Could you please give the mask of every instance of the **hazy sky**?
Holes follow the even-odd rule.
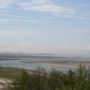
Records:
[[[53,53],[63,55],[90,55],[90,0],[0,0],[0,52],[18,52],[37,53]]]

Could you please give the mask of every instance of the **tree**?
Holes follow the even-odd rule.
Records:
[[[26,71],[22,71],[21,75],[18,77],[17,78],[13,83],[13,89],[16,90],[24,90],[25,86],[25,84],[26,84],[29,77],[29,75]]]

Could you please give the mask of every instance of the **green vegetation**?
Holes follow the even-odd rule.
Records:
[[[17,77],[19,77],[22,72],[22,69],[13,68],[5,67],[0,67],[0,78],[15,79]]]
[[[29,73],[25,71],[22,72],[21,75],[16,78],[12,84],[12,88],[10,85],[8,90],[90,90],[90,69],[84,66],[80,65],[78,69],[77,67],[77,70],[74,71],[70,70],[69,71],[65,73],[61,72],[58,72],[54,70],[53,69],[50,73],[46,73],[43,69],[43,73],[42,74],[42,70],[39,69],[38,72],[30,73]]]
[[[65,73],[61,72],[56,72],[58,71],[53,70],[49,73],[46,73],[43,69],[43,73],[42,70],[39,69],[38,72],[34,72],[30,74],[31,73],[27,74],[29,73],[25,71],[22,72],[20,76],[18,76],[12,84],[13,85],[12,89],[10,86],[9,90],[90,90],[90,69],[84,66],[80,65],[78,69],[77,67],[77,70],[74,71],[70,70],[69,71]]]

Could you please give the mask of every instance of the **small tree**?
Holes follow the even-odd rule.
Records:
[[[18,77],[17,78],[13,83],[13,90],[24,90],[25,84],[26,84],[29,77],[29,75],[26,71],[22,71],[21,75]]]

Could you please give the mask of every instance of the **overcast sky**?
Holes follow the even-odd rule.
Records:
[[[36,53],[51,53],[63,55],[90,55],[90,0],[0,0],[0,52],[17,52]]]

